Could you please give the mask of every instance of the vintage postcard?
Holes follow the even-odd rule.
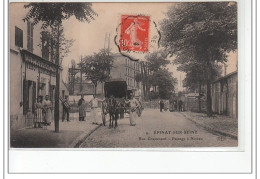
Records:
[[[9,144],[10,148],[122,148],[190,148],[221,147],[238,147],[238,62],[238,28],[237,3],[233,1],[222,1],[220,2],[134,2],[130,3],[116,2],[112,3],[98,2],[13,2],[9,3],[9,80],[10,86],[9,109]]]

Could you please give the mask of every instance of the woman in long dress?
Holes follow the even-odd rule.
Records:
[[[36,113],[35,120],[35,127],[39,127],[39,128],[43,127],[41,125],[42,121],[43,123],[42,118],[43,120],[42,110],[43,106],[41,102],[40,97],[39,98],[38,96],[37,101],[35,104]]]
[[[135,123],[136,117],[136,110],[138,105],[138,101],[133,97],[133,94],[131,94],[131,98],[128,103],[129,103],[130,107],[129,114],[130,124],[131,126],[135,126],[137,124]]]
[[[79,109],[79,121],[85,121],[85,119],[84,119],[86,116],[85,104],[84,95],[81,95],[81,98],[78,103]]]
[[[102,124],[98,117],[98,101],[94,95],[94,98],[90,101],[91,111],[92,124],[96,124],[97,125]]]
[[[51,123],[51,111],[52,105],[50,99],[49,101],[49,97],[50,96],[46,95],[42,105],[43,105],[44,116],[44,120],[45,124],[50,125]]]

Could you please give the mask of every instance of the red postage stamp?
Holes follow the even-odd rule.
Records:
[[[142,52],[146,52],[148,51],[149,41],[149,35],[150,17],[148,16],[140,16],[122,15],[121,18],[121,30],[119,44],[121,52],[122,51],[131,51]]]

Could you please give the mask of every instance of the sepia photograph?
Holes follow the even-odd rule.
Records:
[[[9,148],[65,148],[104,149],[146,148],[150,149],[163,148],[202,148],[215,147],[239,147],[238,118],[238,17],[237,2],[232,1],[212,2],[13,2],[9,3],[9,118]]]

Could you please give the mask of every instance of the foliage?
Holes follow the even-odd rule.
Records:
[[[28,8],[30,9],[23,20],[26,21],[32,21],[33,25],[37,24],[42,21],[41,29],[45,29],[50,26],[55,26],[57,23],[57,44],[55,48],[56,48],[56,58],[55,60],[58,65],[60,64],[60,51],[59,53],[61,43],[60,40],[60,30],[59,30],[63,20],[69,19],[71,16],[75,16],[79,21],[85,21],[90,22],[90,19],[94,19],[93,15],[97,15],[91,8],[92,4],[90,3],[70,3],[67,2],[63,3],[30,3],[24,6],[24,8]],[[59,114],[60,80],[60,75],[59,70],[56,70],[56,78],[55,101],[55,109],[54,113],[55,119],[55,131],[58,132],[59,130]]]
[[[146,97],[147,98],[153,99],[159,97],[165,98],[173,89],[174,91],[174,84],[176,83],[169,84],[171,83],[166,83],[169,85],[169,89],[168,87],[165,88],[161,86],[165,85],[161,82],[160,72],[165,72],[168,70],[164,67],[170,63],[170,61],[166,59],[168,54],[163,50],[160,50],[155,52],[147,54],[145,58],[147,62],[142,62],[142,72],[141,74],[137,74],[135,78],[137,81],[141,81],[143,85],[143,90]],[[153,91],[150,95],[150,88],[151,86],[160,88],[162,93],[158,92],[160,93]],[[168,72],[166,77],[170,79],[172,79],[173,78],[169,72]]]
[[[33,25],[38,24],[41,20],[42,24],[42,28],[44,29],[51,25],[52,25],[57,22],[60,23],[64,20],[68,19],[72,16],[75,16],[76,19],[82,22],[84,21],[89,22],[95,18],[93,17],[97,15],[92,9],[92,4],[87,2],[75,2],[71,3],[67,2],[64,2],[60,3],[30,3],[24,6],[26,8],[30,8],[30,9],[26,16],[23,20],[26,21],[30,21],[28,20],[33,19]]]
[[[135,77],[135,81],[138,82],[142,82],[142,74],[140,73],[136,73]]]
[[[159,94],[160,98],[167,99],[169,98],[171,93],[174,91],[174,86],[177,82],[176,78],[174,78],[170,72],[166,69],[159,69],[150,76],[150,82],[152,86],[157,86],[159,90]]]
[[[95,88],[95,95],[96,93],[96,87],[99,82],[103,82],[107,81],[110,77],[110,72],[113,65],[114,57],[110,55],[109,54],[109,50],[107,49],[103,49],[98,52],[99,53],[94,53],[93,55],[87,56],[83,59],[83,72],[85,75],[86,79],[91,81],[94,84]]]
[[[211,115],[211,94],[210,83],[217,75],[218,70],[216,70],[217,64],[218,62],[222,63],[227,61],[227,53],[237,49],[237,4],[234,2],[188,2],[184,3],[179,3],[169,8],[166,19],[161,22],[162,40],[163,45],[170,53],[175,55],[176,59],[174,63],[180,65],[179,69],[187,73],[188,77],[185,83],[192,88],[193,80],[206,82],[207,86],[207,109],[208,115]]]
[[[54,62],[54,60],[58,57],[57,50],[58,45],[59,47],[59,51],[60,65],[61,65],[63,60],[70,52],[70,47],[73,45],[74,41],[73,39],[66,39],[64,33],[64,28],[62,24],[60,24],[59,31],[59,45],[58,42],[58,33],[57,23],[50,25],[50,31],[45,30],[40,33],[41,35],[41,44],[38,45],[42,50],[47,49],[49,58]]]
[[[149,70],[153,72],[158,70],[170,63],[169,59],[168,61],[167,58],[167,53],[164,51],[155,51],[157,52],[150,53],[145,56]]]
[[[209,78],[213,80],[219,77],[220,76],[222,71],[221,70],[220,66],[217,64],[212,65],[211,76],[212,77],[207,77],[207,68],[205,64],[201,64],[195,61],[194,62],[189,68],[185,70],[186,74],[186,76],[184,80],[183,81],[183,86],[188,88],[190,91],[194,92],[194,89],[199,89],[200,85],[205,85],[207,82],[207,78]],[[180,67],[179,69],[181,69]]]
[[[237,48],[237,8],[236,3],[224,2],[202,2],[198,3],[194,2],[188,3],[180,3],[170,8],[167,14],[168,18],[164,20],[161,24],[163,37],[163,44],[178,56],[187,49],[192,51],[187,54],[193,54],[197,52],[202,52],[202,54],[198,53],[196,54],[207,57],[210,55],[212,60],[221,61],[226,61],[226,53]]]

